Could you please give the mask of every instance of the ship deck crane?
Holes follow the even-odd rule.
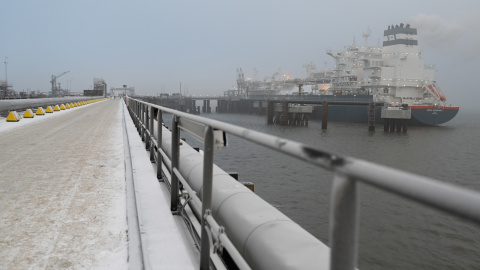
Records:
[[[60,77],[70,72],[71,71],[66,71],[62,73],[61,74],[56,76],[54,75],[51,76],[51,81],[50,81],[52,85],[52,96],[58,96],[59,89],[58,89],[56,80]]]

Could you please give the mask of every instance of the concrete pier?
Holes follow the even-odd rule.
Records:
[[[0,251],[1,269],[194,269],[194,254],[188,254],[178,224],[184,224],[182,217],[172,215],[164,196],[168,193],[165,186],[159,183],[147,151],[128,113],[122,110],[124,100],[114,99],[77,107],[30,119],[23,119],[19,122],[0,122]],[[150,109],[148,119],[145,113],[143,119],[153,126],[152,116],[156,113]],[[144,131],[143,140],[147,137]]]
[[[406,105],[402,107],[383,107],[381,113],[381,117],[384,121],[384,131],[395,132],[400,132],[407,133],[407,126],[408,121],[411,117],[411,109],[410,111]]]
[[[0,204],[2,208],[0,212],[0,259],[2,263],[2,269],[41,269],[80,268],[87,269],[110,266],[117,269],[123,269],[123,265],[127,265],[127,228],[125,214],[125,184],[124,151],[121,118],[121,100],[117,99],[75,108],[70,111],[54,112],[49,119],[22,119],[18,124],[28,121],[38,121],[12,130],[1,131],[7,123],[2,123],[0,130]]]
[[[270,101],[267,108],[267,124],[289,125],[294,126],[308,126],[309,115],[312,113],[312,106],[306,106],[298,104],[293,104],[286,102],[281,102],[281,103]]]

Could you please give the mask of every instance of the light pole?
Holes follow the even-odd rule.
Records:
[[[7,61],[8,57],[5,56],[5,62],[4,60],[5,68],[5,92],[4,96],[7,96],[8,94],[8,85],[7,70],[7,66],[8,62]]]

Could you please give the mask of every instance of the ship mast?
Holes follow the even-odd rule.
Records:
[[[365,47],[368,47],[368,37],[371,36],[371,30],[368,26],[367,31],[367,33],[363,33],[363,36],[365,40]]]

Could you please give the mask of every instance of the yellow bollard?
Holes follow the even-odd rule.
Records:
[[[6,120],[8,122],[16,122],[20,121],[21,118],[20,117],[16,111],[11,111],[7,117]]]
[[[34,118],[35,115],[33,113],[31,109],[27,109],[24,114],[23,117],[24,118]]]
[[[36,112],[36,115],[45,115],[45,112],[42,107],[39,107]]]

